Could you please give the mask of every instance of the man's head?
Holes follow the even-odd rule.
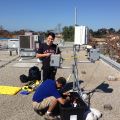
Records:
[[[66,83],[66,79],[63,77],[59,77],[56,81],[57,88],[62,88]]]
[[[48,45],[52,45],[54,41],[55,37],[55,34],[52,32],[51,32],[47,34],[47,43]]]

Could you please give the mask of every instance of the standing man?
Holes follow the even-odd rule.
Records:
[[[61,53],[58,47],[56,46],[58,45],[53,44],[55,38],[55,34],[51,32],[49,34],[48,32],[47,39],[46,43],[44,43],[40,44],[39,48],[37,52],[36,57],[40,59],[41,61],[42,59],[42,63],[43,77],[43,81],[45,81],[47,79],[51,79],[55,80],[55,76],[57,71],[57,68],[52,66],[50,66],[50,58],[51,54],[59,54]]]

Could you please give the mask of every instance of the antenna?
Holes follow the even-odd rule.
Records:
[[[77,24],[77,8],[75,6],[75,27]]]

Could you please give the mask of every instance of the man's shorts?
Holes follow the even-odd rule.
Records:
[[[41,110],[46,108],[50,106],[51,102],[52,101],[56,99],[55,97],[51,96],[49,97],[48,97],[44,99],[42,99],[44,100],[39,103],[34,101],[32,104],[35,111],[36,110]]]

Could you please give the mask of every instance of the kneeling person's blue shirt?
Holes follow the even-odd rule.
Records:
[[[56,81],[48,79],[49,80],[44,81],[36,90],[33,96],[33,99],[31,100],[38,102],[40,102],[44,99],[48,97],[53,96],[57,99],[61,97],[61,96],[57,89],[56,85]]]

